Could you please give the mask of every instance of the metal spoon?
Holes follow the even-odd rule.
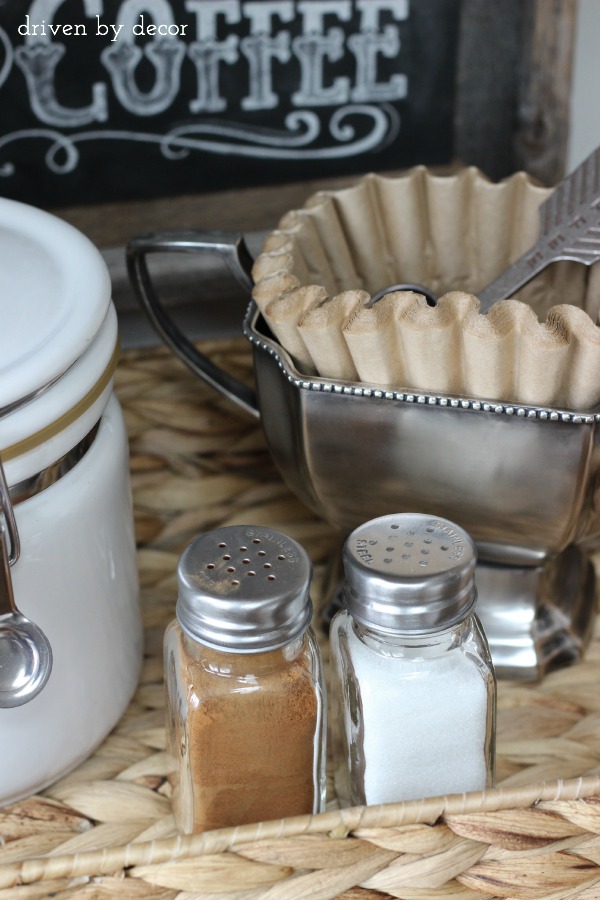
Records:
[[[420,284],[414,283],[398,283],[381,290],[375,294],[367,305],[372,306],[387,294],[398,291],[409,291],[424,295],[429,306],[435,306],[437,302],[437,297],[430,289]]]
[[[0,527],[0,708],[12,708],[29,702],[43,689],[50,675],[52,667],[52,651],[47,638],[41,629],[21,613],[15,604],[10,567],[17,560],[19,553],[18,533],[3,468],[0,461],[0,509],[2,516]]]

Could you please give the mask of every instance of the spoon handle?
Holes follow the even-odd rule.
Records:
[[[0,525],[4,533],[4,540],[8,557],[9,565],[14,565],[20,554],[20,541],[12,501],[1,458],[0,459],[0,515],[5,520]]]
[[[18,611],[15,602],[10,569],[8,543],[8,535],[6,530],[3,526],[0,530],[0,617]]]
[[[600,259],[600,147],[594,150],[573,172],[560,182],[553,192],[540,207],[540,235],[535,245],[514,263],[493,282],[478,294],[480,301],[480,310],[483,314],[497,301],[509,297],[552,262],[567,260],[578,262],[589,266]]]
[[[511,296],[530,281],[533,277],[541,272],[550,262],[541,251],[539,240],[526,254],[520,257],[505,270],[490,284],[484,289],[478,292],[478,297],[480,301],[480,313],[486,313],[494,303],[507,298]]]
[[[18,558],[20,551],[19,537],[12,502],[1,459],[0,460],[0,616],[17,611],[14,596],[10,567]]]

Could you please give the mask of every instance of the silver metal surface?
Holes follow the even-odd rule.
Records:
[[[551,671],[580,660],[591,637],[596,611],[596,582],[593,564],[576,546],[572,547],[538,567],[508,567],[478,562],[475,576],[478,592],[477,613],[487,635],[496,672],[499,678],[533,681],[540,679]]]
[[[0,460],[0,536],[4,545],[6,557],[6,562],[7,566],[15,564],[19,558],[20,552],[20,540],[15,517],[12,499],[5,475],[1,459]]]
[[[178,569],[179,594],[176,609],[176,615],[183,630],[200,642],[224,651],[244,653],[276,649],[299,637],[310,625],[312,609],[309,591],[312,569],[308,554],[296,541],[273,529],[240,525],[225,527],[202,535],[191,543],[181,556]]]
[[[350,534],[344,546],[343,557],[345,577],[344,593],[345,605],[354,618],[381,631],[423,633],[450,627],[464,620],[473,609],[476,598],[474,575],[477,555],[474,543],[466,532],[449,521],[422,514],[407,513],[381,517],[361,525]]]
[[[97,435],[100,423],[98,421],[93,427],[73,448],[57,460],[39,472],[9,487],[9,491],[12,507],[34,496],[54,484],[71,471],[84,456],[92,445]]]
[[[152,325],[177,356],[196,374],[217,390],[237,403],[247,412],[254,416],[258,415],[255,394],[252,389],[218,367],[195,347],[163,305],[155,291],[147,264],[147,257],[153,254],[211,252],[221,257],[230,269],[240,285],[249,292],[252,287],[251,270],[253,261],[242,235],[222,232],[177,231],[159,233],[138,237],[129,242],[126,253],[128,271],[133,288]]]
[[[372,306],[389,293],[398,292],[411,292],[423,295],[430,306],[435,306],[437,301],[436,295],[428,288],[420,284],[412,283],[397,283],[386,288],[373,295],[368,306]]]
[[[149,270],[156,293],[160,296],[163,305],[189,340],[194,341],[202,339],[228,339],[239,335],[248,299],[248,290],[226,276],[226,266],[219,257],[212,254],[181,254],[174,256],[167,254],[155,254],[149,262]],[[125,248],[122,244],[100,250],[109,271],[112,285],[112,299],[118,315],[120,344],[123,350],[156,346],[159,339],[135,293],[127,271]],[[269,230],[245,232],[244,238],[253,257],[260,253]]]
[[[15,602],[10,571],[10,554],[18,554],[18,536],[3,471],[0,463],[0,504],[3,520],[0,527],[0,708],[12,708],[26,704],[39,694],[50,677],[52,666],[52,654],[49,642],[42,630],[19,611]],[[12,520],[11,530],[15,532],[9,536],[7,525]]]

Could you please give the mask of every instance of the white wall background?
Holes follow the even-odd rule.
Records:
[[[567,172],[575,167],[600,144],[600,0],[578,0],[578,11],[575,40],[569,137],[567,159]]]

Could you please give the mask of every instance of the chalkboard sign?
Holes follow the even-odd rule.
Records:
[[[40,205],[55,206],[208,191],[451,161],[453,153],[453,122],[460,1],[456,0],[35,0],[0,2],[0,194]]]

